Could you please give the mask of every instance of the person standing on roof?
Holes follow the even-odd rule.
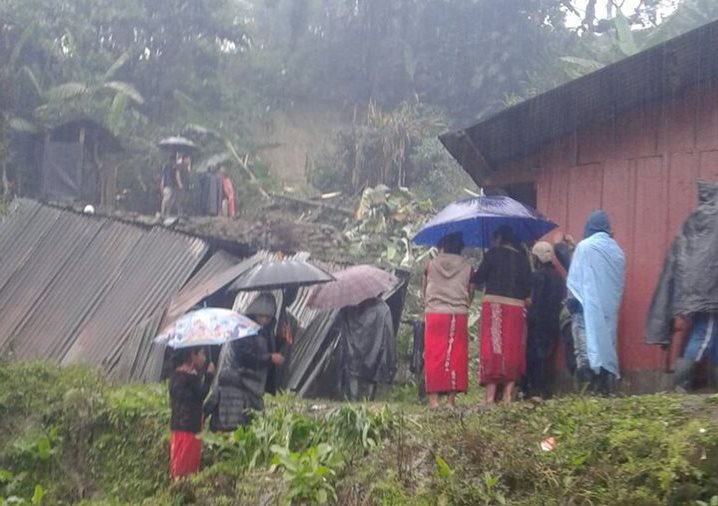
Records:
[[[624,287],[625,269],[625,256],[618,244],[613,238],[610,220],[606,212],[599,209],[589,216],[584,231],[584,238],[577,246],[572,258],[567,281],[569,292],[568,308],[571,312],[577,368],[578,383],[588,384],[593,391],[604,395],[611,392],[616,379],[620,377],[617,350],[617,333],[619,310]]]
[[[176,206],[178,189],[182,187],[176,154],[172,152],[167,163],[162,167],[161,186],[162,197],[160,214],[163,218],[171,215],[174,211]]]
[[[219,171],[219,175],[221,182],[223,198],[222,199],[222,204],[221,208],[222,216],[232,219],[235,217],[235,197],[233,184],[230,178],[227,174],[224,166],[220,166]]]
[[[424,355],[425,385],[430,408],[435,409],[439,407],[439,395],[446,395],[449,407],[454,406],[456,393],[466,393],[468,389],[468,312],[474,293],[474,287],[472,283],[473,269],[469,261],[462,256],[464,244],[461,232],[445,236],[440,243],[440,254],[426,264],[423,282],[423,295],[425,310]]]

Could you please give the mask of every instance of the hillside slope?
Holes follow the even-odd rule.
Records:
[[[566,398],[539,405],[520,405],[483,411],[466,405],[453,412],[429,413],[419,404],[399,403],[351,406],[281,397],[272,401],[268,410],[249,427],[227,436],[206,436],[203,472],[185,483],[171,485],[166,477],[168,411],[164,386],[112,385],[92,370],[59,368],[37,364],[0,364],[0,499],[12,496],[29,504],[137,505],[225,505],[338,503],[343,505],[464,504],[572,505],[589,504],[634,505],[713,504],[718,501],[718,396],[687,396],[659,395],[616,399]],[[556,445],[552,451],[543,450],[540,443],[551,437]]]

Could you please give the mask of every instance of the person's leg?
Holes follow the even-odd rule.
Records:
[[[502,401],[505,404],[509,404],[514,400],[515,392],[515,387],[516,383],[512,380],[504,385]]]
[[[439,397],[438,393],[430,393],[426,396],[428,397],[428,402],[429,408],[433,409],[437,409],[439,407],[439,403],[438,399]]]
[[[355,376],[350,376],[348,380],[349,394],[349,400],[352,402],[358,402],[359,398],[359,383],[358,378],[354,377]]]
[[[574,343],[574,349],[576,361],[576,377],[578,388],[580,392],[592,387],[592,383],[594,379],[594,375],[591,369],[587,354],[586,333],[584,315],[580,313],[572,315],[572,332]]]
[[[160,213],[162,217],[166,217],[171,210],[171,202],[172,188],[163,188],[162,193],[161,208]]]
[[[495,383],[485,384],[485,390],[484,405],[491,405],[495,403],[496,394],[497,390],[497,386]]]
[[[371,402],[375,400],[377,388],[377,383],[375,382],[368,382],[367,387],[367,400]]]
[[[456,393],[454,392],[449,392],[447,395],[447,405],[450,407],[454,407],[455,405]]]
[[[674,386],[677,391],[686,391],[690,389],[696,365],[711,348],[713,340],[713,336],[716,331],[716,320],[714,316],[709,314],[702,313],[694,315],[692,325],[691,332],[682,358],[677,361],[674,376]]]

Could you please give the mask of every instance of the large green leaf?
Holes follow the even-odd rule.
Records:
[[[132,100],[138,104],[144,104],[144,99],[137,89],[131,84],[126,82],[118,81],[111,81],[104,83],[103,88],[110,89],[125,95]]]
[[[113,78],[117,71],[125,65],[129,60],[129,54],[126,50],[113,64],[109,67],[104,76],[104,80],[107,81]]]
[[[639,48],[636,42],[628,19],[619,11],[618,15],[613,20],[617,38],[618,47],[625,56],[631,56],[639,52]]]
[[[21,35],[10,56],[9,65],[10,68],[14,68],[24,47],[34,34],[38,26],[37,22],[33,22],[28,25],[23,31]]]
[[[115,134],[118,132],[121,119],[126,107],[126,104],[128,96],[123,93],[117,93],[114,98],[107,118],[107,126]]]
[[[77,98],[90,93],[90,89],[86,84],[78,82],[69,82],[54,87],[48,90],[45,94],[48,101],[63,101]]]
[[[8,124],[10,128],[14,130],[19,132],[30,133],[37,133],[38,129],[33,123],[23,118],[17,117],[13,117],[8,120]]]

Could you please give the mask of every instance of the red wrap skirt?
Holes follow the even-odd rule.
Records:
[[[428,313],[425,318],[424,359],[426,393],[466,392],[468,388],[468,314],[450,314]]]
[[[526,371],[526,338],[525,307],[523,301],[503,297],[485,296],[482,306],[480,329],[480,352],[479,379],[481,384],[503,384],[518,381]]]
[[[176,479],[198,472],[200,466],[201,454],[201,442],[194,433],[179,431],[171,431],[170,448],[170,472],[171,478]]]

